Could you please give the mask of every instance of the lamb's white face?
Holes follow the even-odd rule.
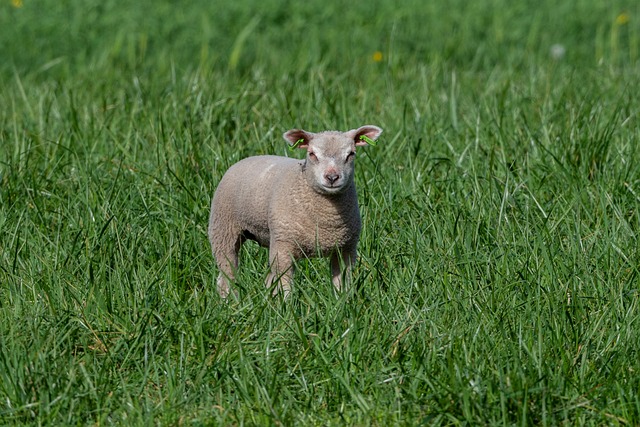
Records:
[[[284,139],[293,147],[308,150],[304,168],[307,180],[314,190],[322,194],[337,194],[343,192],[353,184],[353,177],[356,146],[375,145],[374,142],[383,131],[378,126],[366,125],[346,132],[330,131],[314,133],[299,129],[293,129],[283,134]]]
[[[326,132],[313,139],[307,148],[306,168],[312,174],[313,180],[312,184],[315,190],[324,194],[336,194],[342,192],[351,184],[354,171],[354,163],[356,151],[356,147],[353,139],[346,137],[343,133],[333,132]]]

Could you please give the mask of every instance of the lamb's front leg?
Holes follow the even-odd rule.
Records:
[[[344,248],[342,252],[336,251],[331,255],[331,261],[332,283],[337,291],[341,291],[343,287],[343,276],[346,283],[351,283],[351,274],[352,268],[355,263],[357,255],[355,250],[345,249]]]
[[[270,247],[269,255],[270,261],[270,274],[267,276],[266,283],[267,288],[271,289],[273,297],[280,292],[283,292],[283,296],[286,300],[290,294],[292,278],[293,278],[294,268],[293,260],[290,252],[285,246],[272,243]]]

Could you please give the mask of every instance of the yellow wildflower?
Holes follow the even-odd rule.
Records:
[[[630,17],[628,13],[627,12],[623,12],[616,17],[615,23],[618,25],[624,25],[628,23],[630,19]]]
[[[12,5],[16,8],[21,8],[23,5],[23,1],[21,0],[12,0]]]
[[[373,61],[376,62],[380,62],[383,60],[383,56],[382,52],[378,51],[375,51],[372,56]]]

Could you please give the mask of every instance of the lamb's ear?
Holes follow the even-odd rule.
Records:
[[[375,145],[374,141],[378,138],[383,131],[382,129],[376,126],[370,125],[366,125],[357,129],[349,131],[348,133],[352,134],[356,146]]]
[[[290,149],[299,148],[308,148],[310,140],[314,137],[313,133],[305,131],[301,129],[292,129],[283,134],[284,139],[291,145]]]

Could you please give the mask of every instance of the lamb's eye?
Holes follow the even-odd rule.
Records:
[[[316,155],[314,154],[316,153],[310,152],[308,154],[310,159],[314,161],[317,161],[318,160]]]
[[[355,152],[350,152],[352,153],[349,153],[346,159],[346,162],[348,162],[354,159],[355,156]]]

